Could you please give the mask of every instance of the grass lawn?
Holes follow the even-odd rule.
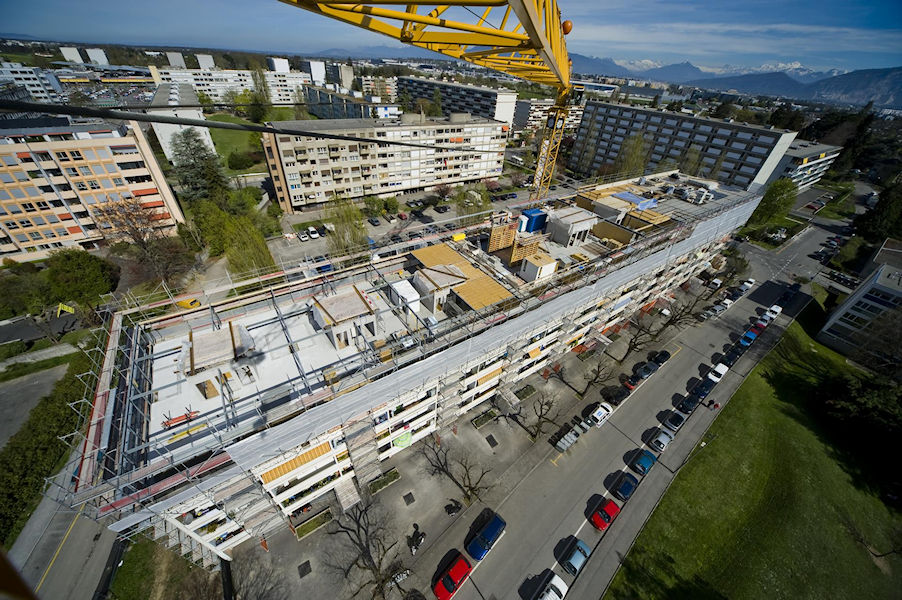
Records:
[[[707,447],[699,449],[678,476],[641,533],[606,595],[608,599],[660,598],[672,599],[847,598],[899,598],[902,587],[902,558],[898,554],[876,560],[851,532],[858,530],[876,553],[892,548],[892,531],[902,526],[902,518],[852,478],[854,467],[821,437],[822,431],[805,410],[807,387],[827,371],[850,369],[842,357],[812,341],[798,323],[792,324],[777,347],[752,372],[706,435]]]
[[[4,382],[64,364],[68,363],[77,352],[68,354],[39,361],[32,362],[12,363],[0,372],[0,382]]]
[[[155,596],[161,598],[179,598],[185,578],[194,571],[203,571],[198,567],[192,565],[172,551],[144,537],[139,537],[125,552],[122,565],[117,571],[110,587],[111,593],[110,597],[119,600],[142,600]],[[206,574],[200,573],[199,576],[218,577],[218,574]]]
[[[226,162],[231,152],[236,151],[241,153],[250,151],[249,138],[251,132],[239,130],[230,130],[214,128],[209,129],[217,152],[222,160],[228,175],[234,175],[252,173],[267,172],[267,167],[263,162],[257,163],[246,169],[237,171],[228,169]],[[206,116],[207,120],[249,125],[253,124],[251,121],[225,113],[218,113]]]

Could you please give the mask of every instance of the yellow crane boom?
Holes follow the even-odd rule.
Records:
[[[571,66],[564,39],[571,27],[569,20],[562,23],[556,0],[457,0],[444,4],[424,1],[370,0],[358,3],[311,0],[279,0],[287,4],[388,36],[403,43],[433,51],[530,81],[555,87],[558,91],[555,105],[550,111],[537,156],[532,199],[544,198],[552,180],[571,89]]]

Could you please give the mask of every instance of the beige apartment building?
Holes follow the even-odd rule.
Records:
[[[132,197],[139,198],[143,207],[154,212],[154,218],[161,228],[170,229],[185,219],[158,165],[145,136],[134,121],[121,125],[103,122],[73,124],[64,118],[41,118],[0,122],[0,257],[16,260],[34,260],[46,257],[51,250],[67,247],[94,248],[103,237],[108,226],[95,218],[94,209],[100,205]]]
[[[269,169],[280,205],[285,212],[292,213],[326,202],[335,197],[358,198],[366,196],[386,197],[417,190],[429,190],[440,184],[455,184],[497,178],[502,172],[507,126],[494,120],[472,116],[468,113],[453,113],[449,118],[431,119],[415,114],[406,114],[395,120],[379,119],[341,119],[306,121],[288,121],[269,123],[272,127],[370,138],[373,144],[304,136],[264,134],[263,143]],[[436,149],[384,144],[393,140],[440,146]]]

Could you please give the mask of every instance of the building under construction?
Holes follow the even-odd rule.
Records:
[[[702,204],[680,199],[673,192],[676,172],[596,186],[565,202],[516,215],[495,215],[481,223],[378,249],[366,262],[342,267],[336,259],[212,287],[201,294],[171,295],[150,304],[122,298],[107,322],[108,341],[98,361],[97,384],[75,458],[68,468],[74,476],[66,499],[125,536],[142,530],[197,563],[213,569],[245,540],[259,541],[276,528],[296,527],[327,504],[340,511],[354,505],[369,482],[381,475],[381,462],[492,400],[504,409],[516,407],[518,381],[544,368],[578,344],[589,346],[607,343],[604,334],[637,309],[668,298],[669,291],[704,269],[731,232],[745,223],[761,199],[755,194],[682,178],[678,185],[706,190]]]

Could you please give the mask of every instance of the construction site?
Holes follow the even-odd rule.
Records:
[[[486,212],[481,222],[391,247],[378,248],[361,261],[331,257],[331,271],[321,272],[311,265],[227,281],[194,294],[158,296],[151,302],[129,296],[112,300],[104,329],[105,346],[89,353],[96,360],[96,384],[85,399],[87,420],[71,438],[76,449],[67,470],[74,474],[65,501],[126,537],[143,531],[198,564],[215,570],[242,541],[258,543],[277,528],[296,528],[327,505],[340,512],[357,503],[368,484],[382,475],[381,462],[490,402],[506,411],[517,407],[516,382],[544,368],[576,346],[597,347],[632,314],[669,302],[671,290],[705,269],[732,231],[745,223],[761,199],[757,194],[671,172],[581,188],[572,198],[523,210]]]

